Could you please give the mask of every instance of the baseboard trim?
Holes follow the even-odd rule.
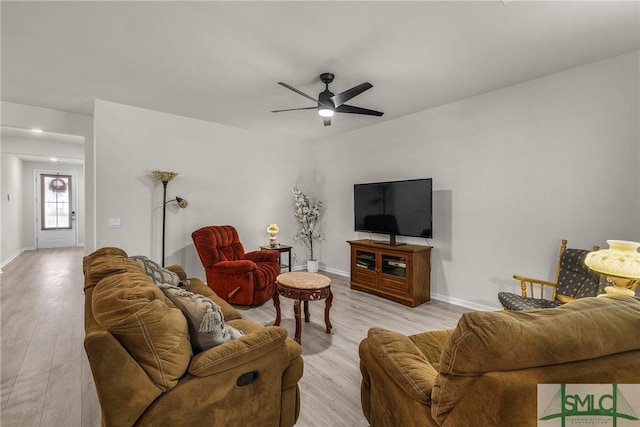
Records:
[[[344,271],[331,268],[324,266],[322,267],[320,267],[319,270],[345,277],[350,277],[350,273]]]
[[[479,304],[465,300],[445,295],[431,293],[431,298],[440,301],[464,307],[479,311],[495,311],[500,309],[500,308]]]
[[[12,261],[26,250],[29,250],[29,248],[23,248],[11,256],[1,263],[0,264],[0,275],[2,272],[2,268],[9,264]]]
[[[488,306],[457,298],[444,295],[431,293],[431,297],[432,299],[468,308],[479,311],[493,311],[501,309],[497,307]],[[340,270],[331,268],[322,265],[319,269],[320,271],[324,271],[341,276],[346,277],[350,277],[350,273],[345,271]],[[300,266],[295,268],[295,270],[305,270],[304,266]]]

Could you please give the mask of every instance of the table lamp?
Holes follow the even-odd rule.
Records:
[[[270,223],[268,227],[267,228],[267,232],[268,232],[270,236],[269,241],[269,246],[272,247],[276,247],[277,243],[276,242],[276,234],[279,233],[279,229],[276,223]]]
[[[585,264],[592,270],[607,276],[607,281],[610,285],[605,288],[606,296],[634,296],[636,290],[640,284],[640,253],[637,252],[640,243],[636,242],[617,240],[607,240],[608,249],[591,252],[585,257]]]

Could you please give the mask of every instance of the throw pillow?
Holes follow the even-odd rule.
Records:
[[[164,268],[157,263],[145,256],[139,255],[129,257],[138,262],[144,270],[147,275],[157,284],[164,283],[176,286],[180,285],[180,278],[176,273]]]
[[[221,308],[209,298],[202,295],[196,294],[179,287],[165,284],[157,285],[163,290],[165,294],[177,307],[181,309],[186,318],[189,325],[190,337],[191,343],[194,353],[197,353],[239,337],[243,335],[242,332],[224,323],[224,318]]]

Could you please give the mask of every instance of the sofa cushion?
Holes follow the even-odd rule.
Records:
[[[164,391],[173,388],[186,371],[192,355],[187,322],[182,312],[178,309],[169,307],[165,302],[165,296],[161,289],[150,280],[135,262],[126,260],[136,266],[128,271],[117,272],[101,279],[95,287],[92,297],[92,309],[96,321],[116,337],[156,384]]]
[[[92,263],[97,260],[101,260],[106,257],[114,256],[128,257],[127,253],[122,249],[115,247],[102,247],[91,253],[83,257],[83,273],[86,273],[87,270]]]
[[[170,270],[164,268],[159,264],[145,256],[139,255],[135,255],[130,257],[130,258],[138,263],[153,282],[157,284],[167,284],[175,286],[179,286],[181,282],[179,275]]]
[[[219,306],[210,299],[202,295],[195,294],[179,287],[165,284],[157,285],[163,290],[165,294],[184,314],[189,324],[190,338],[191,344],[195,354],[199,352],[242,336],[242,332],[225,323],[223,313]]]
[[[133,270],[138,272],[140,267],[133,261],[128,258],[126,255],[116,254],[107,256],[97,257],[90,255],[84,258],[83,263],[83,268],[85,269],[84,284],[84,290],[94,287],[101,279],[117,272],[125,272]]]
[[[473,385],[482,380],[486,381],[500,374],[522,371],[530,386],[536,371],[560,366],[640,349],[640,302],[632,297],[588,297],[569,302],[557,308],[525,311],[473,312],[463,314],[449,341],[444,345],[432,397],[431,415],[440,424],[455,411],[463,399],[474,402]]]
[[[595,358],[611,354],[640,349],[640,304],[632,297],[607,298],[587,297],[565,304],[559,308],[527,311],[473,312],[463,314],[451,338],[443,350],[440,362],[440,372],[457,375],[475,375],[495,371],[504,371],[550,365]]]

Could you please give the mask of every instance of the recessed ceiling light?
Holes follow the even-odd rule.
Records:
[[[52,162],[56,162],[60,159],[53,157],[51,157],[50,160]]]
[[[31,128],[32,132],[38,133],[42,133],[43,131],[42,129],[38,128],[32,128],[32,130]]]

